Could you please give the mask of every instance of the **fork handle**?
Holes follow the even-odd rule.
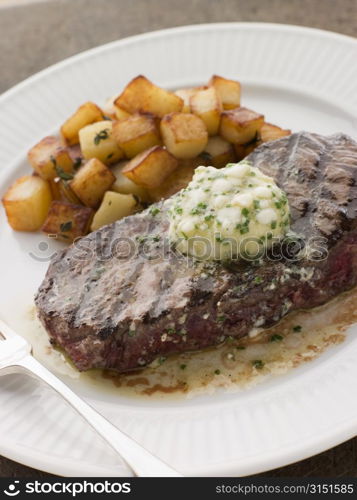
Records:
[[[35,359],[32,355],[28,355],[16,362],[16,366],[21,367],[30,372],[37,378],[45,382],[66,400],[91,426],[121,457],[133,471],[136,476],[151,477],[181,477],[183,476],[154,456],[139,444],[113,425],[89,405],[79,397],[68,387]]]

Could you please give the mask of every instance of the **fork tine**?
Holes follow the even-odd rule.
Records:
[[[18,337],[18,335],[5,323],[0,319],[0,337],[3,337],[4,340]]]

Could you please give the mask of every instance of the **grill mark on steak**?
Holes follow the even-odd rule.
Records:
[[[54,258],[36,297],[39,315],[49,334],[52,342],[64,348],[79,369],[106,368],[125,371],[144,366],[157,357],[218,344],[229,336],[241,337],[258,328],[271,326],[292,310],[319,305],[357,284],[357,144],[343,134],[326,137],[305,133],[300,133],[260,146],[248,157],[251,162],[274,179],[287,194],[292,216],[292,230],[307,239],[325,237],[328,253],[326,260],[317,262],[306,259],[292,261],[282,257],[249,264],[243,261],[222,264],[196,261],[172,251],[167,243],[168,222],[165,205],[160,215],[152,216],[149,210],[114,223],[80,240],[80,247],[71,246]],[[137,242],[144,238],[148,240],[136,246],[135,254],[126,259],[122,258],[125,237]],[[153,235],[160,235],[160,241],[153,241]]]

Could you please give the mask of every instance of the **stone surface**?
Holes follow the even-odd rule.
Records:
[[[69,56],[97,45],[131,35],[168,27],[197,23],[230,21],[269,22],[293,24],[315,27],[357,36],[357,4],[356,0],[188,0],[56,0],[36,2],[13,0],[13,7],[10,0],[4,1],[0,3],[0,92],[4,91],[28,76],[48,66]],[[337,447],[304,461],[269,472],[267,476],[317,476],[326,477],[357,476],[357,437]],[[33,470],[0,457],[0,477],[43,477],[47,474]]]

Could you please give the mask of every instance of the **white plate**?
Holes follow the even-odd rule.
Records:
[[[25,156],[27,149],[45,134],[52,133],[79,104],[87,100],[104,102],[105,98],[119,91],[133,76],[142,73],[166,88],[204,83],[214,73],[238,79],[243,83],[243,103],[264,113],[270,121],[295,130],[305,129],[326,134],[342,131],[355,136],[357,127],[357,41],[344,36],[311,29],[279,25],[234,23],[191,26],[151,33],[112,43],[78,55],[37,74],[0,97],[0,138],[1,191],[18,175],[27,171]],[[322,451],[355,435],[357,428],[357,399],[354,394],[357,375],[357,329],[353,328],[344,344],[330,350],[312,363],[239,394],[218,394],[180,401],[143,401],[100,393],[63,377],[114,423],[153,452],[186,475],[246,475],[285,465]],[[62,475],[104,475],[127,474],[119,459],[55,396],[27,377],[0,378],[0,453],[30,466]],[[48,264],[31,259],[30,252],[45,255],[37,246],[42,239],[40,235],[13,233],[7,225],[2,210],[0,225],[0,316],[20,331],[24,328],[23,318]]]

